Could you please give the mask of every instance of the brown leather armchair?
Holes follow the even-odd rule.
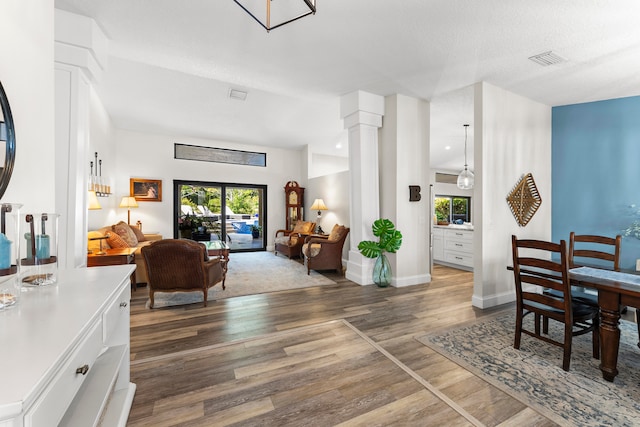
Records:
[[[301,249],[304,243],[305,238],[313,232],[315,228],[315,222],[298,221],[293,230],[277,230],[274,241],[275,245],[275,255],[279,253],[286,255],[288,258],[301,257]]]
[[[204,244],[186,239],[166,239],[153,242],[149,245],[143,247],[141,251],[144,258],[147,275],[150,301],[150,307],[154,308],[154,292],[182,292],[203,291],[204,306],[207,306],[208,289],[224,280],[223,260],[216,258],[209,260]],[[222,287],[226,289],[223,282]]]
[[[340,274],[342,274],[342,256],[343,246],[350,229],[344,226],[336,224],[328,236],[322,236],[314,235],[306,237],[302,250],[306,260],[308,275],[311,269],[318,270],[329,270],[334,269]]]

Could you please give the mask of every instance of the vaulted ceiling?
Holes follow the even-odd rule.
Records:
[[[356,89],[384,95],[397,93],[432,101],[434,110],[432,145],[452,144],[453,164],[443,156],[440,163],[460,166],[464,134],[462,123],[473,123],[468,91],[459,90],[481,80],[550,106],[571,104],[640,94],[640,3],[636,0],[399,0],[317,0],[317,13],[267,33],[232,0],[55,0],[56,8],[93,18],[109,38],[109,61],[104,77],[97,89],[115,125],[119,128],[252,144],[294,148],[310,145],[314,151],[345,156],[347,143],[339,113],[339,97]],[[550,50],[567,61],[544,67],[527,58]],[[249,92],[245,102],[228,97],[230,87]],[[271,8],[285,7],[299,0],[271,0]]]

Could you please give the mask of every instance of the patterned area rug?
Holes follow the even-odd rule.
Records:
[[[312,270],[310,275],[307,275],[306,267],[299,262],[280,255],[264,251],[259,252],[231,253],[225,285],[225,290],[218,284],[209,290],[208,301],[213,301],[226,298],[317,286],[337,283]],[[180,292],[176,293],[155,293],[154,308],[188,304],[202,302],[202,292]],[[147,301],[147,309],[149,306],[149,301]]]
[[[562,349],[523,334],[520,351],[513,348],[515,325],[515,311],[481,322],[439,333],[416,337],[418,341],[426,345],[561,425],[590,426],[640,426],[640,350],[637,346],[638,339],[637,324],[621,320],[621,340],[618,363],[619,374],[613,384],[604,380],[599,369],[599,361],[591,357],[591,334],[574,337],[570,371],[562,371]],[[550,334],[560,338],[562,332],[559,322],[550,321]]]

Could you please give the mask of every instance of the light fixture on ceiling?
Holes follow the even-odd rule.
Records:
[[[246,12],[268,32],[274,29],[304,17],[316,13],[316,0],[266,0],[266,6],[264,9],[256,4],[261,2],[254,0],[232,0],[237,4]]]
[[[467,131],[470,124],[464,124],[465,134],[465,144],[464,153],[465,157],[464,170],[462,170],[458,176],[457,181],[457,187],[461,189],[472,189],[474,185],[474,174],[468,170],[467,157]]]
[[[237,89],[230,88],[228,94],[229,98],[238,100],[245,101],[247,97],[247,93],[248,92]]]

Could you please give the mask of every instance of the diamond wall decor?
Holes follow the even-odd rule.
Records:
[[[523,227],[527,225],[541,204],[542,202],[533,178],[532,174],[529,173],[522,176],[518,182],[506,198],[508,204],[519,226]]]

